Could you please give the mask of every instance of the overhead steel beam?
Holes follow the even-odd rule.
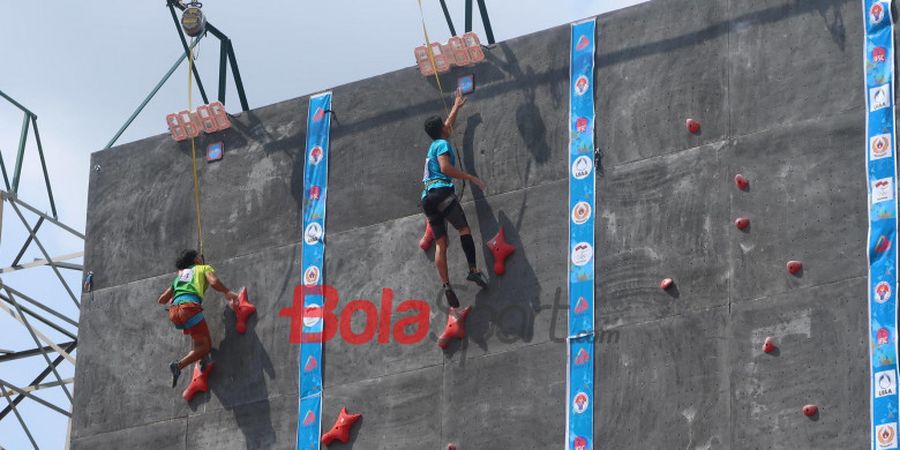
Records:
[[[452,36],[457,36],[455,28],[445,0],[440,0],[441,7],[448,25],[450,32]]]
[[[39,450],[39,449],[30,431],[25,422],[16,408],[16,406],[13,402],[9,400],[9,395],[5,388],[0,384],[0,392],[6,399],[9,405],[13,410],[17,419],[32,445],[35,450]]]
[[[5,352],[6,354],[0,356],[0,363],[39,355],[43,352],[48,352],[53,350],[53,348],[49,346],[46,346],[38,350],[37,348],[23,351],[13,352]],[[62,346],[69,346],[77,341],[71,341],[71,342],[60,344]]]
[[[25,313],[48,326],[74,340],[77,336],[48,319],[42,316],[24,305],[20,305]],[[14,303],[5,296],[0,293],[0,300],[4,301],[12,306]],[[78,323],[71,320],[72,319],[65,318],[66,321],[75,323],[76,328]],[[42,306],[39,302],[35,306]],[[0,309],[3,309],[1,303],[0,305]],[[54,312],[54,315],[59,314]],[[50,308],[43,308],[46,309]]]
[[[8,285],[3,284],[1,279],[0,281],[0,287],[9,291],[31,304],[53,315],[63,321],[77,328],[78,322],[51,308]],[[28,314],[46,323],[50,321],[38,315],[27,309],[25,310]],[[67,333],[64,329],[58,328],[51,322],[49,325],[55,329],[75,339],[75,337]],[[12,305],[12,301],[1,293],[0,294],[0,299],[1,299]]]
[[[139,105],[136,109],[110,140],[104,148],[104,149],[108,149],[112,147],[118,139],[143,110],[149,102],[151,100],[180,65],[187,57],[188,53],[184,52],[171,67],[163,77]],[[202,35],[191,44],[191,50],[199,43]]]
[[[52,382],[34,385],[30,385],[25,387],[19,388],[24,392],[28,392],[28,393],[44,389],[60,386],[64,384],[71,384],[74,382],[74,378],[69,378],[62,380],[62,382]],[[18,394],[16,393],[8,393],[4,395],[8,397]]]
[[[15,300],[15,299],[8,290],[7,293],[12,301],[18,312],[19,316],[32,338],[36,346],[41,350],[41,354],[44,358],[48,366],[51,366],[51,360],[47,353],[41,348],[40,341],[37,335],[39,332],[31,327],[21,310],[20,306]],[[65,356],[65,351],[63,350],[57,345],[44,337],[47,341],[46,343],[59,353]],[[74,401],[71,394],[63,383],[61,387],[69,400],[70,404]],[[62,384],[62,378],[54,366],[52,369],[55,377]],[[74,365],[74,357],[72,360]]]
[[[492,28],[486,7],[485,0],[477,0],[478,5],[487,40],[489,45],[495,44],[494,34],[493,33]]]
[[[43,342],[54,349],[58,353],[63,356],[74,365],[76,362],[75,358],[66,352],[45,335],[36,329],[31,327],[24,315],[21,311],[22,307],[18,303],[13,300],[13,305],[16,307],[17,311],[10,310],[7,306],[0,302],[0,308],[25,326],[35,341],[35,345],[40,346],[40,342]]]
[[[4,385],[5,387],[14,391],[19,394],[23,395],[28,398],[59,413],[68,417],[71,417],[71,413],[45,400],[35,396],[30,393],[25,391],[6,381],[0,378],[0,384]]]
[[[33,236],[28,236],[19,252],[16,256],[10,266],[17,266],[21,258],[23,257],[29,246],[33,240]],[[38,221],[34,228],[36,234],[37,232],[45,220],[44,217],[39,217]]]
[[[74,303],[80,309],[80,303],[71,288],[61,274],[58,269],[53,263],[53,261],[49,254],[40,241],[20,210],[16,205],[15,202],[11,202],[10,204],[25,227],[33,238],[35,243],[38,247],[46,260],[48,261],[51,268],[58,278]]]
[[[186,39],[179,20],[174,10],[172,1],[168,1],[169,9],[185,53],[190,55],[191,53],[190,49],[193,48],[193,44],[189,49],[188,43]],[[209,103],[199,72],[196,65],[191,64],[191,68],[199,90],[204,103],[205,104]],[[195,40],[199,41],[199,38]]]
[[[19,261],[15,261],[10,267],[0,269],[0,273],[8,273],[22,270],[30,268],[44,266],[54,264],[58,267],[76,270],[83,270],[83,265],[64,263],[61,261],[65,261],[79,258],[84,256],[84,251],[53,257],[52,262],[45,259],[36,259],[31,262],[23,264],[17,264]]]
[[[11,103],[25,113],[32,116],[37,116],[27,108],[6,94],[2,91],[0,91],[0,97],[2,97]]]
[[[242,110],[249,111],[249,106],[247,101],[243,83],[238,67],[231,40],[220,30],[207,20],[205,30],[220,40],[228,54],[232,70],[232,75],[234,80]],[[186,9],[184,5],[175,0],[167,0],[167,6],[169,6],[173,16],[175,18],[178,31],[183,40],[183,33],[180,25],[177,21],[177,17],[172,8],[177,8],[182,11]],[[208,102],[204,94],[204,100],[207,104]],[[220,47],[220,57],[222,53],[222,49]],[[224,94],[219,96],[224,99]],[[222,69],[220,63],[220,75]]]
[[[52,223],[74,235],[82,239],[85,239],[84,234],[64,224],[58,220],[52,217],[23,201],[19,199],[17,194],[13,192],[0,192],[4,200],[5,199],[15,203],[22,207]]]
[[[27,142],[28,130],[30,122],[30,115],[25,112],[22,126],[17,156],[15,163],[13,176],[12,189],[14,192],[18,191],[19,182],[23,164],[25,147]]]
[[[34,378],[30,384],[35,385],[42,382],[51,372],[51,367],[56,367],[66,358],[59,356],[54,359],[51,366],[47,367]],[[0,412],[0,420],[1,420],[12,411],[12,406],[8,406],[1,411]],[[26,397],[23,395],[19,395],[12,401],[12,405],[18,405]],[[66,348],[67,353],[68,352],[74,351],[78,343],[76,342]]]

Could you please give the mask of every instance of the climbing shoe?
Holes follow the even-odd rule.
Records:
[[[482,289],[486,289],[488,286],[488,281],[485,275],[480,271],[476,271],[468,273],[466,280],[474,282],[479,285]]]
[[[447,302],[449,306],[457,309],[460,305],[458,298],[452,288],[449,284],[445,284],[442,286],[442,290],[446,298]]]
[[[169,367],[172,374],[172,388],[176,387],[179,378],[181,373],[181,369],[179,369],[177,360],[170,363]]]

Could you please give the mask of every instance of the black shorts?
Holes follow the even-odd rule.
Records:
[[[468,226],[466,218],[462,208],[458,200],[454,197],[450,200],[447,199],[454,195],[454,189],[449,187],[429,190],[421,202],[422,208],[430,224],[435,239],[439,239],[447,234],[445,221],[449,221],[457,230]],[[444,202],[450,201],[449,206]],[[443,205],[447,206],[441,210]]]

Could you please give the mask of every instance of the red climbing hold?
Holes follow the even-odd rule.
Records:
[[[803,414],[807,416],[807,417],[811,417],[815,416],[818,412],[818,410],[817,406],[812,404],[807,404],[809,405],[806,405],[802,408]]]
[[[686,126],[689,132],[693,134],[696,134],[700,132],[701,127],[699,122],[693,119],[689,118],[686,121]]]
[[[190,402],[197,393],[204,392],[208,392],[208,385],[207,381],[210,374],[214,367],[214,362],[209,362],[206,367],[206,370],[201,371],[200,364],[195,364],[191,382],[182,395],[183,399]]]
[[[800,261],[792,260],[792,261],[787,262],[786,267],[789,273],[796,275],[800,273],[801,272],[803,267],[801,262]]]
[[[422,237],[419,242],[419,246],[423,251],[427,251],[431,246],[434,240],[434,236],[429,222],[426,219],[426,226],[425,231]]]
[[[344,406],[341,410],[335,424],[330,430],[322,436],[321,442],[326,445],[329,445],[336,439],[344,443],[348,443],[350,431],[356,421],[361,418],[361,414],[349,414]]]
[[[472,307],[468,306],[461,311],[456,308],[450,308],[448,315],[448,322],[443,332],[438,340],[438,345],[442,348],[446,348],[452,339],[463,339],[465,335],[464,323]]]
[[[741,190],[747,190],[749,187],[749,180],[742,175],[741,174],[737,174],[734,179],[736,186]]]
[[[232,308],[235,313],[237,319],[236,322],[236,329],[238,333],[243,334],[246,332],[246,322],[250,316],[256,313],[256,307],[248,301],[247,291],[246,287],[241,289],[238,300],[236,305],[232,305]]]
[[[501,275],[505,273],[505,260],[515,251],[515,247],[509,244],[505,240],[505,230],[501,227],[498,233],[486,244],[493,255],[494,259],[494,271],[497,275]]]
[[[660,288],[664,290],[668,290],[672,287],[674,283],[673,279],[669,278],[664,278],[660,283]]]
[[[448,450],[457,450],[457,448],[455,444],[448,444],[447,449]]]
[[[740,230],[744,230],[748,228],[750,224],[750,220],[749,219],[744,217],[741,217],[735,220],[735,226]]]
[[[776,347],[775,344],[774,339],[771,337],[766,337],[763,345],[762,350],[765,353],[770,353],[774,352]]]

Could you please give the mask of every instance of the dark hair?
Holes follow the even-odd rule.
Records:
[[[175,264],[177,269],[181,270],[189,268],[195,264],[195,260],[199,254],[196,250],[190,249],[184,249],[180,254],[176,260]]]
[[[442,137],[444,124],[442,119],[438,116],[432,116],[425,120],[424,127],[427,134],[434,140],[440,139]]]

